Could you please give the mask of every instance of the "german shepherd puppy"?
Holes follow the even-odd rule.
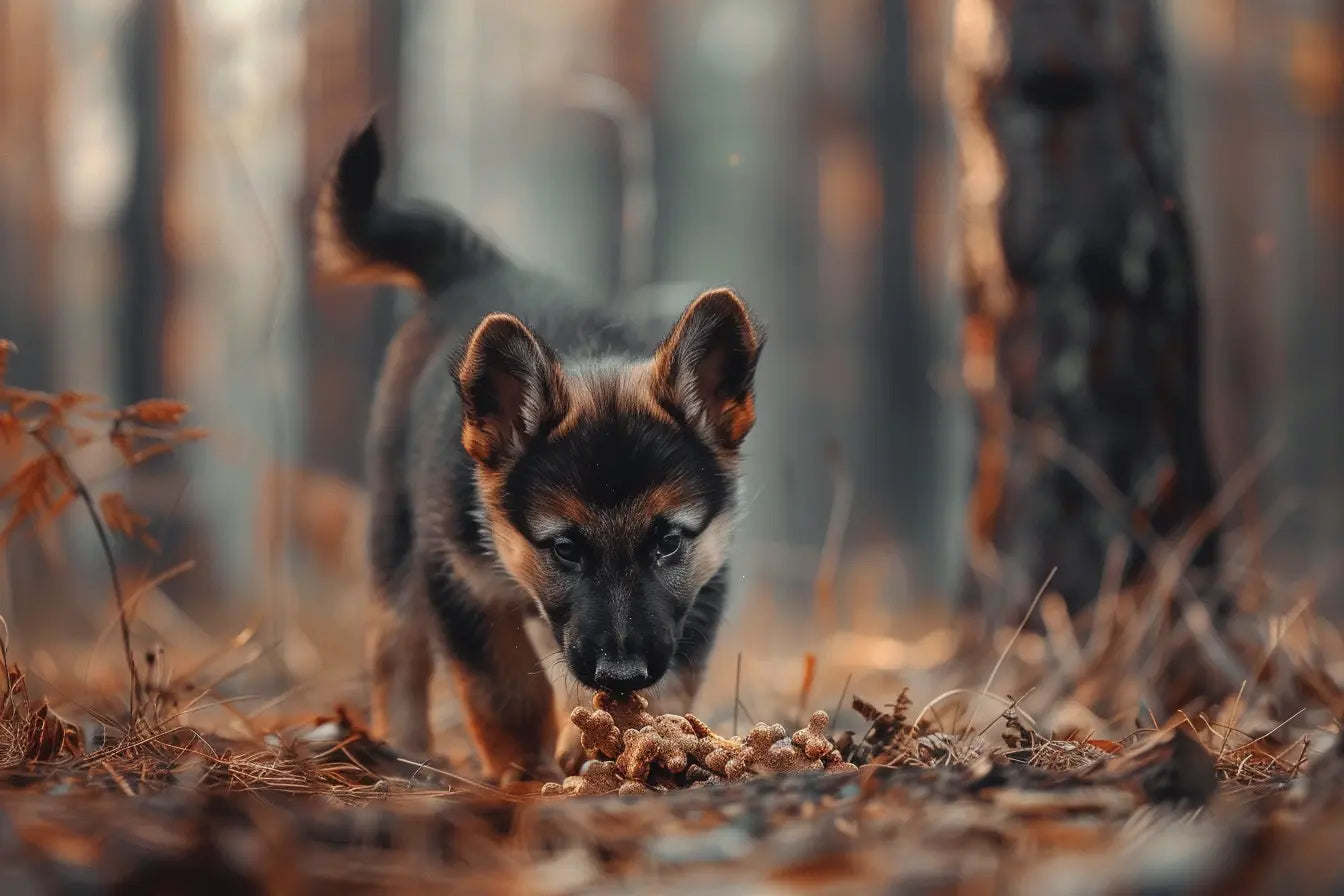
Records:
[[[744,302],[728,288],[702,293],[669,328],[647,338],[616,318],[575,308],[558,284],[514,264],[450,210],[387,202],[377,194],[383,154],[373,122],[349,141],[320,196],[315,218],[314,264],[322,280],[348,283],[391,282],[415,287],[428,298],[396,334],[383,365],[372,410],[367,459],[371,493],[370,551],[377,615],[369,640],[374,733],[406,751],[429,751],[428,694],[435,627],[441,637],[486,771],[501,781],[558,778],[555,695],[524,624],[539,617],[573,680],[588,688],[624,693],[653,688],[658,711],[687,711],[700,683],[724,606],[729,542],[739,514],[739,451],[754,421],[753,380],[764,336]],[[479,321],[465,338],[451,324],[466,314]]]

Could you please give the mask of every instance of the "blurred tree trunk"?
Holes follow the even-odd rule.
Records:
[[[299,0],[258,4],[143,3],[157,12],[155,44],[162,68],[149,86],[160,91],[163,242],[167,290],[161,341],[163,391],[190,402],[196,420],[210,421],[210,447],[181,457],[192,481],[183,499],[198,518],[205,549],[190,553],[210,575],[214,595],[191,588],[189,609],[202,614],[220,612],[229,604],[212,596],[245,599],[264,593],[281,571],[272,564],[285,548],[283,540],[272,557],[258,558],[252,536],[259,491],[274,465],[291,463],[300,447],[306,406],[300,399],[303,363],[297,283],[289,273],[299,268],[301,255],[291,215],[301,188],[302,141],[303,9]],[[283,619],[289,608],[277,602],[272,618]],[[286,656],[297,638],[283,641]]]
[[[132,400],[165,394],[163,331],[173,296],[173,273],[165,225],[165,174],[179,149],[182,115],[182,67],[173,34],[178,26],[174,9],[168,4],[136,4],[125,20],[123,40],[125,93],[123,101],[130,109],[133,150],[129,189],[119,222],[123,264],[119,343],[126,348],[122,366],[123,393]]]
[[[56,55],[53,45],[55,9],[45,4],[26,3],[21,0],[0,0],[0,150],[6,163],[0,166],[0,336],[16,343],[21,349],[10,361],[11,381],[37,387],[49,384],[55,283],[52,249],[58,221],[49,123],[56,82]]]
[[[815,227],[817,166],[812,102],[811,6],[798,0],[768,4],[771,15],[743,15],[759,7],[721,0],[696,3],[661,2],[655,5],[656,65],[654,116],[658,202],[655,275],[661,285],[651,302],[663,312],[677,315],[698,289],[715,283],[736,287],[769,326],[769,344],[757,380],[762,384],[747,476],[750,510],[742,530],[742,543],[759,549],[742,551],[733,571],[771,586],[781,606],[809,596],[817,563],[807,550],[822,543],[833,489],[826,447],[844,422],[824,366],[838,357],[833,335],[822,325],[829,312],[818,289]]]
[[[1099,0],[1086,4],[1041,0],[957,0],[948,88],[957,123],[962,164],[963,268],[967,293],[964,375],[976,405],[979,440],[970,512],[973,595],[984,601],[995,588],[1004,588],[1011,606],[1027,599],[1057,566],[1053,587],[1075,608],[1096,596],[1112,545],[1123,545],[1125,577],[1139,575],[1154,540],[1182,531],[1210,502],[1215,488],[1201,423],[1199,289],[1183,200],[1177,185],[1179,163],[1167,108],[1167,66],[1157,14],[1150,0]],[[1219,558],[1216,531],[1199,543],[1192,559],[1195,570],[1210,571]]]
[[[297,209],[307,237],[307,216],[314,207],[318,190],[327,176],[344,141],[376,111],[385,137],[394,139],[398,122],[394,103],[378,104],[378,97],[393,96],[398,79],[394,70],[401,40],[400,3],[365,0],[336,0],[306,6],[304,32],[306,64],[303,88],[304,139],[303,192]],[[303,461],[310,466],[356,478],[362,474],[363,432],[377,367],[391,327],[392,290],[366,286],[355,290],[322,290],[306,282],[314,297],[301,305],[301,327],[306,363],[303,403],[306,410]],[[300,273],[307,280],[310,266],[303,264]]]
[[[1278,238],[1275,247],[1289,282],[1288,296],[1273,295],[1270,300],[1285,337],[1279,410],[1285,436],[1277,470],[1271,470],[1271,481],[1280,494],[1295,495],[1303,506],[1286,525],[1272,557],[1278,566],[1321,581],[1321,606],[1339,617],[1344,614],[1344,560],[1338,548],[1344,536],[1344,418],[1340,393],[1344,383],[1344,356],[1339,349],[1344,338],[1344,5],[1337,0],[1302,0],[1282,27],[1285,39],[1268,41],[1282,51],[1283,84],[1267,132],[1283,142],[1275,146],[1274,163],[1293,173],[1278,211],[1291,230]]]
[[[912,595],[911,579],[925,585],[936,567],[939,527],[929,522],[947,502],[940,500],[936,438],[905,439],[910,428],[927,433],[934,405],[926,373],[931,364],[928,313],[938,309],[924,300],[914,260],[915,186],[920,127],[910,8],[905,3],[854,2],[811,5],[809,31],[814,59],[810,71],[811,135],[815,156],[816,273],[826,311],[814,321],[813,388],[828,397],[838,451],[837,464],[798,471],[832,490],[813,514],[836,527],[826,533],[814,591],[820,625],[889,626],[885,613],[899,611]]]
[[[1218,302],[1206,307],[1205,343],[1213,347],[1206,362],[1207,428],[1215,469],[1236,470],[1268,432],[1283,437],[1256,489],[1243,503],[1240,535],[1226,552],[1225,573],[1238,575],[1239,608],[1244,610],[1273,595],[1276,574],[1292,580],[1315,579],[1321,592],[1316,608],[1343,611],[1344,558],[1336,548],[1344,537],[1344,420],[1336,410],[1344,383],[1344,356],[1337,350],[1344,332],[1344,214],[1344,5],[1335,0],[1259,1],[1229,5],[1218,0],[1165,0],[1173,26],[1180,126],[1190,160],[1186,184],[1195,215],[1205,292]]]
[[[176,382],[170,382],[164,365],[171,353],[166,323],[174,317],[181,271],[173,254],[167,203],[168,177],[181,158],[186,101],[181,17],[175,4],[133,2],[112,13],[107,39],[111,53],[83,52],[84,57],[114,61],[117,71],[107,80],[118,93],[116,104],[124,123],[116,138],[66,140],[90,157],[87,163],[94,168],[100,156],[118,159],[123,168],[115,193],[118,199],[113,248],[120,266],[109,326],[96,329],[111,351],[116,351],[120,400],[134,401],[156,396],[172,396]],[[215,585],[208,528],[191,502],[182,500],[189,462],[170,453],[135,471],[128,486],[131,499],[153,520],[168,556],[191,556],[196,566],[176,583],[183,590],[210,596]],[[99,115],[85,114],[97,122]]]
[[[57,88],[54,6],[22,0],[0,0],[0,151],[5,162],[0,165],[0,338],[14,342],[20,350],[11,357],[7,379],[12,384],[41,388],[52,385],[56,276],[53,246],[59,223],[50,125],[52,98]],[[43,594],[69,594],[72,578],[48,528],[35,543],[19,539],[0,552],[0,613],[14,630],[35,630],[37,613],[18,613],[31,608],[32,602],[15,599],[40,584]],[[30,446],[0,441],[0,470],[13,467]]]

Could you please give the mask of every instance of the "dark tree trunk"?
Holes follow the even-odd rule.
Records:
[[[12,385],[42,387],[54,382],[53,335],[56,312],[56,269],[53,248],[59,227],[49,113],[57,84],[56,53],[52,42],[57,12],[46,4],[0,0],[0,151],[5,162],[0,165],[0,338],[14,342],[20,350],[10,357],[7,380]],[[33,550],[26,544],[12,550],[0,550],[0,611],[14,631],[34,632],[40,621],[28,601],[14,599],[39,583],[43,594],[68,594],[72,589],[72,575],[50,537],[35,541],[41,550]],[[0,470],[13,470],[29,446],[0,440]]]
[[[959,0],[949,91],[956,112],[963,168],[962,204],[967,305],[965,374],[977,406],[979,445],[971,506],[972,592],[984,600],[988,589],[1005,588],[1010,602],[1026,599],[1056,566],[1053,587],[1075,608],[1097,594],[1112,544],[1127,546],[1123,571],[1129,579],[1141,573],[1154,543],[1187,527],[1212,501],[1214,486],[1201,423],[1199,291],[1167,101],[1168,73],[1157,14],[1150,0]],[[1210,571],[1219,558],[1216,530],[1194,551],[1193,569]]]
[[[53,246],[59,225],[55,191],[55,174],[50,143],[50,111],[56,86],[55,52],[52,45],[56,12],[46,5],[0,0],[0,150],[6,163],[0,167],[0,337],[15,342],[20,351],[11,357],[9,372],[11,383],[35,386],[51,383],[55,310],[55,264]]]
[[[384,134],[393,134],[398,126],[396,104],[384,99],[395,94],[395,62],[399,57],[401,3],[372,3],[367,0],[341,0],[308,6],[305,33],[308,64],[305,86],[304,190],[297,213],[306,226],[320,184],[327,175],[344,140],[376,111]],[[303,348],[306,364],[304,460],[314,467],[358,479],[362,473],[362,435],[376,372],[386,341],[395,327],[393,290],[373,287],[335,295],[307,284],[318,295],[303,305]],[[301,274],[306,280],[310,271],[304,264]]]
[[[173,290],[174,263],[166,234],[165,179],[171,160],[167,157],[181,149],[181,96],[183,72],[175,51],[175,9],[169,4],[138,4],[127,18],[121,38],[127,42],[126,100],[135,130],[135,148],[130,189],[121,217],[119,231],[123,261],[122,294],[118,324],[118,343],[123,346],[120,397],[129,402],[165,394],[163,333]]]

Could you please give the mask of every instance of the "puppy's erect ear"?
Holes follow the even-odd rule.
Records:
[[[750,430],[755,420],[753,381],[764,338],[745,303],[732,291],[723,287],[703,293],[687,309],[654,356],[654,386],[657,399],[718,447],[736,449]]]
[[[457,385],[463,408],[463,444],[470,456],[485,467],[496,468],[521,454],[531,440],[563,418],[567,405],[563,379],[557,357],[517,317],[497,312],[484,318],[469,337],[456,370]]]

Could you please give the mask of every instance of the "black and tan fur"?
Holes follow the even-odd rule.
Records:
[[[390,204],[376,196],[383,159],[373,124],[348,143],[321,197],[314,224],[317,274],[335,282],[394,282],[416,286],[429,298],[398,332],[386,356],[373,408],[367,455],[372,503],[370,546],[377,617],[369,638],[375,730],[405,750],[429,749],[428,690],[435,639],[442,638],[482,759],[495,777],[555,777],[557,729],[551,684],[526,629],[539,618],[571,678],[587,688],[650,690],[665,710],[686,711],[697,690],[724,606],[728,547],[738,511],[739,449],[754,421],[753,377],[764,338],[742,300],[725,288],[696,297],[678,321],[649,337],[600,312],[580,312],[559,285],[515,265],[448,210]],[[469,334],[455,324],[479,320]]]

